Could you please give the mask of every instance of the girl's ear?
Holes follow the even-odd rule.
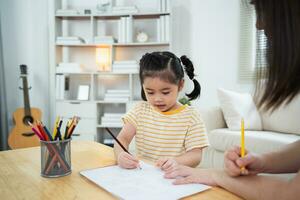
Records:
[[[184,85],[184,79],[182,79],[181,81],[180,79],[178,86],[178,90],[181,91],[183,89]]]

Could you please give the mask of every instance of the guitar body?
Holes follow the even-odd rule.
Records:
[[[13,114],[13,118],[15,125],[12,130],[9,136],[8,141],[9,146],[13,149],[24,148],[30,147],[39,146],[40,144],[39,138],[35,135],[30,126],[28,125],[27,124],[26,120],[30,121],[32,122],[37,120],[41,121],[41,116],[42,114],[39,108],[32,108],[30,109],[31,113],[31,116],[27,116],[26,117],[24,108],[18,108]]]

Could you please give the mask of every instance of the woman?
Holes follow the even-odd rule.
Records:
[[[235,147],[225,153],[225,170],[203,169],[196,169],[183,166],[168,171],[165,175],[166,178],[172,178],[180,176],[184,177],[176,180],[173,184],[200,183],[222,187],[246,199],[299,199],[300,195],[300,140],[278,151],[265,154],[259,156],[249,153],[243,158],[240,157],[240,147]],[[265,77],[264,89],[261,89],[261,82],[257,82],[256,95],[258,102],[258,106],[262,109],[273,111],[281,105],[290,103],[300,92],[300,0],[255,0],[250,2],[255,6],[257,17],[256,29],[263,29],[267,38],[267,66],[265,71],[261,71],[258,81]],[[297,173],[295,177],[289,181],[275,178],[268,176],[256,176],[257,173]],[[243,165],[247,169],[244,171],[240,170]]]

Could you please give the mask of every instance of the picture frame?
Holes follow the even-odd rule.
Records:
[[[89,94],[90,86],[88,85],[79,85],[78,90],[77,96],[77,100],[89,100]]]

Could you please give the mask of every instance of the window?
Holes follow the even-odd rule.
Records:
[[[256,30],[256,18],[255,11],[253,5],[251,5],[246,1],[240,1],[240,38],[239,61],[239,78],[240,82],[249,82],[254,80],[256,76],[257,69],[266,66],[266,37],[263,30]]]

